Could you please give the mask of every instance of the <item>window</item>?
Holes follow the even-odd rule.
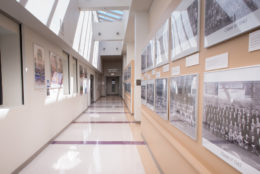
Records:
[[[63,52],[62,56],[63,62],[63,80],[64,94],[70,94],[70,90],[69,83],[70,85],[69,74],[69,59],[70,57],[68,53],[64,52]]]
[[[0,101],[1,105],[6,106],[16,106],[24,104],[23,97],[23,78],[22,67],[21,40],[20,33],[21,27],[15,22],[0,13],[0,53],[1,63],[0,74],[1,78],[0,83],[1,81],[0,88]]]
[[[77,64],[77,60],[78,59],[74,58],[72,60],[72,66],[71,81],[71,87],[73,94],[77,93],[78,91],[78,79],[77,75],[78,76]]]

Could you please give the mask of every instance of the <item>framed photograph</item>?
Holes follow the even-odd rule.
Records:
[[[155,56],[154,58],[155,54],[155,43],[153,38],[152,40],[150,40],[148,45],[147,46],[147,50],[146,48],[147,54],[147,70],[150,70],[154,68],[154,62]]]
[[[52,88],[50,89],[61,88],[63,87],[63,65],[62,58],[58,56],[52,52],[50,52],[50,63],[51,77],[51,81],[50,79],[51,84],[50,86]]]
[[[147,59],[147,53],[146,48],[145,48],[142,53],[141,56],[141,69],[142,73],[145,73],[147,66],[147,61],[146,63]]]
[[[156,79],[155,86],[155,111],[162,119],[167,120],[168,120],[168,85],[167,80],[169,79],[163,78],[161,79]]]
[[[146,104],[147,93],[147,89],[146,82],[147,81],[143,80],[141,82],[141,100],[142,104]]]
[[[260,0],[218,0],[219,1],[213,0],[205,0],[205,30],[204,46],[209,47],[216,44],[229,39],[250,30],[260,26]]]
[[[36,44],[33,45],[34,63],[34,73],[35,87],[38,88],[45,88],[45,63],[44,52],[44,48]]]
[[[155,102],[154,103],[155,98],[154,85],[155,81],[153,80],[148,80],[147,83],[147,104],[146,102],[147,107],[148,107],[153,110],[154,110],[154,106]]]
[[[260,66],[256,66],[252,67],[249,67],[205,73],[204,77],[203,114],[203,133],[202,142],[205,147],[232,166],[242,173],[253,174],[260,173],[260,78],[259,74],[260,70]]]
[[[200,29],[200,0],[183,0],[180,4],[176,9],[171,15],[171,40],[172,44],[171,53],[171,57],[172,61],[179,59],[183,57],[199,51],[199,41],[200,35],[199,37]]]
[[[131,66],[129,66],[128,69],[128,76],[127,80],[131,80]]]
[[[161,28],[160,28],[156,34],[155,39],[155,63],[156,67],[166,64],[169,62],[168,54],[169,40],[169,20],[167,20]]]
[[[170,108],[169,119],[170,123],[189,136],[195,140],[197,139],[197,109],[198,87],[198,76],[197,74],[193,74],[191,75],[187,75],[175,77],[170,78]]]

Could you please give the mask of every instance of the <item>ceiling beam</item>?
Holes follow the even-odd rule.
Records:
[[[131,2],[131,0],[78,0],[79,4],[80,11],[81,10],[109,10],[107,9],[116,10],[128,10],[130,6]]]

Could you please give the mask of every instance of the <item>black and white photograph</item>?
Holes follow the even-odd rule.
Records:
[[[196,52],[199,50],[199,29],[200,23],[199,19],[200,15],[200,0],[183,0],[180,4],[173,12],[171,15],[171,40],[172,44],[171,53],[171,57],[172,61],[176,60]]]
[[[169,21],[167,20],[161,28],[157,31],[155,39],[155,64],[157,67],[165,64],[168,63],[168,53],[169,35]]]
[[[205,0],[205,30],[204,47],[208,47],[231,38],[245,32],[260,26],[260,0],[234,0],[236,1],[228,0]]]
[[[154,82],[156,81],[152,80],[148,80],[147,83],[147,104],[146,102],[147,107],[148,107],[153,110],[154,110]]]
[[[127,82],[129,83],[124,83],[124,91],[127,93],[131,93],[131,83]]]
[[[146,88],[147,90],[146,81],[144,80],[142,80],[141,85],[141,100],[142,104],[146,104],[146,99],[147,92]]]
[[[131,66],[129,66],[127,72],[128,70],[128,75],[127,80],[131,80]]]
[[[252,67],[248,67],[214,72],[205,73],[204,77],[203,116],[203,145],[212,152],[232,166],[242,173],[253,174],[260,172],[260,78],[259,74],[260,70],[260,66],[256,66]]]
[[[147,53],[146,48],[145,48],[142,53],[141,56],[141,70],[143,74],[146,70],[147,66],[146,62],[147,60]]]
[[[156,79],[155,85],[155,111],[159,116],[165,120],[168,120],[168,85],[167,80],[169,79],[164,78],[162,79]]]
[[[169,119],[170,123],[189,136],[195,140],[197,139],[197,108],[198,80],[198,76],[197,74],[193,74],[191,75],[187,75],[175,77],[170,78],[170,108]]]
[[[147,70],[151,70],[154,66],[154,50],[155,52],[154,47],[154,40],[150,40],[148,45],[147,46],[147,50],[146,48],[147,52]]]

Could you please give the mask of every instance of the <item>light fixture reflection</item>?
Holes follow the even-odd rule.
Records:
[[[80,154],[77,150],[77,147],[73,146],[71,146],[69,150],[65,154],[61,156],[53,166],[54,169],[57,170],[68,170],[74,168],[79,165],[82,161],[80,158]]]

